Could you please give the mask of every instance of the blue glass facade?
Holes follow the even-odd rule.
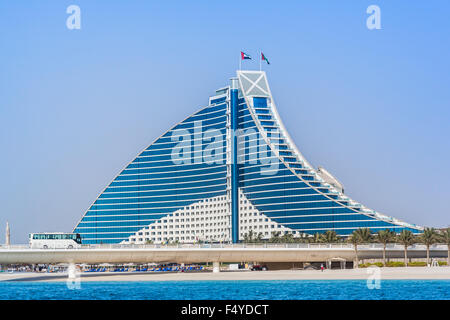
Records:
[[[156,140],[136,157],[109,185],[87,211],[74,230],[82,236],[83,243],[120,243],[139,230],[181,208],[209,197],[226,196],[226,167],[224,150],[225,140],[226,109],[227,105],[224,99],[219,99],[203,109],[176,125]],[[198,152],[205,149],[209,152]]]
[[[406,228],[416,233],[421,232],[422,228],[382,215],[357,203],[329,184],[302,156],[284,128],[275,106],[264,71],[238,71],[239,87],[237,98],[229,87],[217,91],[217,95],[211,98],[209,105],[176,125],[156,140],[123,169],[90,207],[73,231],[80,233],[84,243],[118,243],[126,240],[132,235],[178,210],[208,199],[217,198],[232,204],[225,210],[234,212],[235,216],[228,221],[232,236],[234,242],[238,241],[238,188],[255,209],[270,220],[291,230],[311,234],[334,230],[341,235],[347,235],[357,228],[368,227],[374,231],[388,228],[398,232]],[[231,146],[236,146],[237,153],[232,151]]]

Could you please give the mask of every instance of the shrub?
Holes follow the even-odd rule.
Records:
[[[445,261],[438,261],[438,265],[441,266],[446,266],[447,264],[447,262]]]
[[[359,264],[358,267],[361,268],[366,268],[367,266],[367,264]]]
[[[374,262],[376,263],[371,263],[359,264],[359,267],[362,268],[366,268],[372,266],[383,267],[383,263],[379,262]]]
[[[417,261],[415,262],[410,262],[409,261],[408,266],[416,267],[420,267],[427,266],[427,263],[425,262]]]
[[[404,262],[394,261],[390,261],[392,262],[387,262],[386,265],[386,267],[403,267],[405,266]]]
[[[375,263],[371,263],[371,265],[374,265],[379,267],[383,267],[383,263],[381,262],[377,262]]]

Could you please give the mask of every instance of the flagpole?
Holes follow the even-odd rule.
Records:
[[[259,70],[261,71],[262,67],[261,64],[262,66],[262,54],[260,49],[259,56],[259,68],[260,66]]]

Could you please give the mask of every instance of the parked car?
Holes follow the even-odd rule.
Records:
[[[252,271],[267,271],[268,269],[266,265],[253,265],[251,268]]]

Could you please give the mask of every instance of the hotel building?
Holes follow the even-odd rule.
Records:
[[[208,105],[175,125],[155,140],[132,160],[109,184],[84,214],[73,231],[81,235],[83,243],[161,243],[170,242],[191,243],[199,241],[218,242],[240,242],[247,233],[259,234],[264,240],[270,238],[274,232],[292,233],[295,237],[306,234],[323,233],[330,229],[342,236],[350,235],[355,229],[366,227],[375,232],[381,229],[390,229],[398,233],[405,229],[420,233],[422,228],[379,213],[345,196],[342,184],[324,168],[314,168],[303,156],[289,135],[281,120],[271,93],[265,72],[238,70],[236,78],[231,79],[229,85],[216,91],[214,96],[210,97]]]

